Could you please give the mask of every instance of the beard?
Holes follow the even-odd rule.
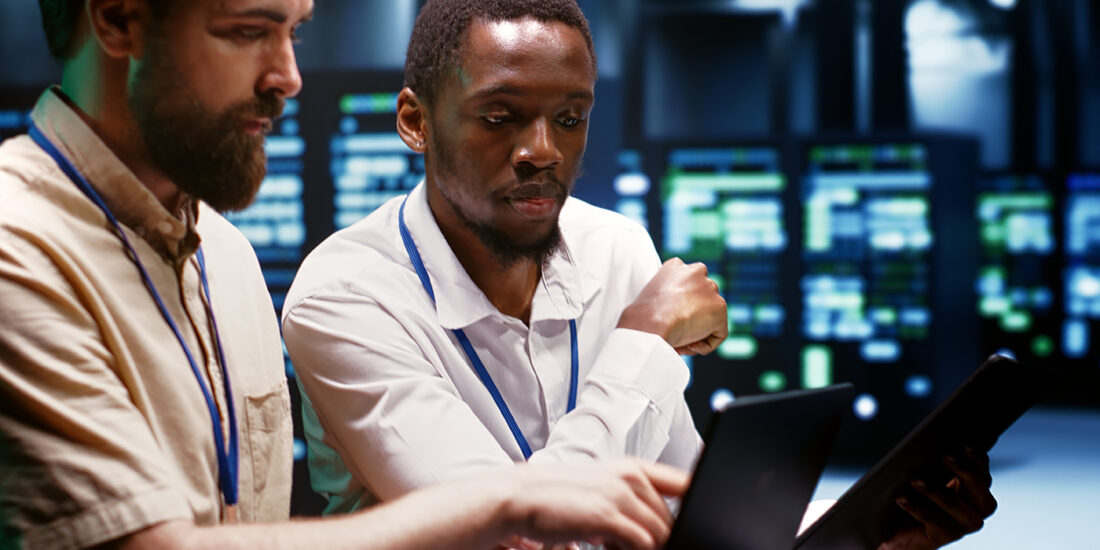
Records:
[[[127,99],[153,163],[185,194],[204,201],[219,212],[243,210],[253,201],[266,173],[266,156],[263,149],[264,135],[270,131],[270,122],[258,136],[243,130],[243,121],[260,118],[274,119],[281,114],[284,101],[273,93],[259,94],[253,99],[236,103],[219,112],[206,108],[179,75],[163,39],[154,37],[149,44],[145,59],[137,71]]]
[[[480,220],[464,210],[452,195],[452,191],[447,185],[438,185],[440,193],[466,228],[470,229],[504,269],[511,267],[521,260],[530,260],[541,267],[561,248],[563,241],[559,224],[557,218],[547,233],[540,235],[516,235],[505,231],[496,226],[492,218]],[[438,142],[433,133],[429,138],[430,149],[433,153],[442,173],[457,173],[454,155]],[[569,195],[572,187],[559,181],[553,174],[549,174],[549,184],[557,187],[563,200]],[[516,171],[520,183],[532,178],[537,170],[524,170],[520,168]]]

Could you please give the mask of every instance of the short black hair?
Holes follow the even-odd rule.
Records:
[[[404,77],[404,84],[417,94],[421,101],[431,104],[435,99],[445,77],[457,63],[461,41],[474,21],[500,21],[521,19],[530,17],[542,21],[558,21],[579,30],[585,39],[594,73],[596,69],[596,57],[588,22],[575,0],[428,0],[418,14],[407,49]]]
[[[64,60],[72,56],[73,40],[77,25],[86,5],[86,0],[39,0],[42,22],[49,49],[55,59]],[[164,17],[175,0],[147,0],[154,18],[158,20]]]

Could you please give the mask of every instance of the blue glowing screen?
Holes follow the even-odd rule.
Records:
[[[932,316],[930,305],[930,251],[934,242],[930,210],[931,174],[926,168],[926,149],[920,145],[813,146],[802,188],[804,215],[801,288],[803,299],[802,333],[814,342],[859,342],[862,360],[874,363],[891,363],[900,360],[906,342],[928,339]]]

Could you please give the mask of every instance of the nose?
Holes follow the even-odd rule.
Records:
[[[257,93],[273,93],[282,98],[289,98],[298,94],[302,86],[302,80],[297,64],[292,40],[288,39],[280,42],[278,46],[272,50],[266,69],[257,85]]]
[[[520,135],[519,140],[513,152],[513,165],[527,164],[540,169],[553,166],[563,161],[563,156],[557,145],[552,121],[541,117],[534,120]]]

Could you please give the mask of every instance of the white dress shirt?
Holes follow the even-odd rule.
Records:
[[[619,316],[656,272],[661,262],[646,231],[624,217],[569,197],[559,218],[564,244],[545,266],[533,299],[529,325],[499,312],[472,281],[449,246],[430,212],[423,182],[409,194],[404,218],[434,287],[434,304],[421,284],[399,235],[398,214],[403,198],[392,199],[360,222],[331,236],[306,258],[289,292],[283,312],[283,334],[305,396],[303,409],[313,487],[329,498],[328,513],[347,512],[428,485],[465,476],[497,465],[523,461],[523,455],[502,415],[451,331],[464,329],[534,452],[530,462],[561,462],[630,455],[690,469],[702,445],[683,397],[689,374],[683,361],[660,336],[616,327]],[[577,407],[566,415],[570,379],[571,345],[569,323],[576,318],[580,359]]]

